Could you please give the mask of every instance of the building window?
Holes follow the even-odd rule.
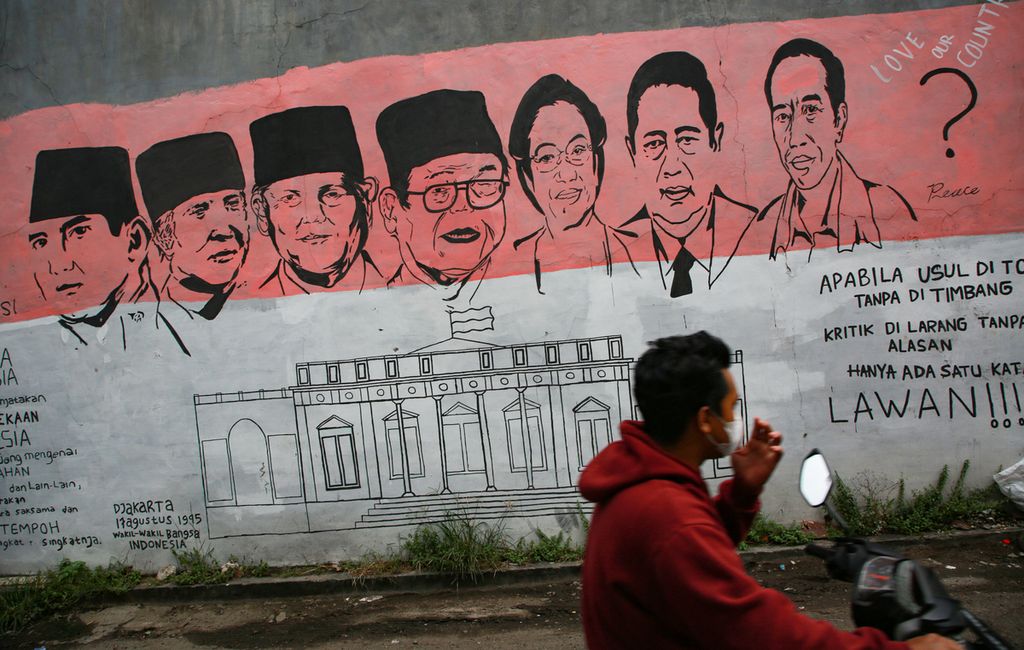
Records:
[[[409,478],[420,478],[425,477],[422,444],[418,422],[418,414],[402,409],[402,425],[406,449],[408,456]],[[390,475],[391,480],[401,480],[403,475],[402,448],[403,436],[399,433],[398,409],[384,417]]]
[[[492,353],[489,351],[481,351],[480,354],[480,366],[482,370],[487,370],[492,368]]]
[[[422,375],[428,375],[432,373],[432,358],[428,356],[420,357],[420,371]]]
[[[610,407],[593,397],[588,397],[573,408],[578,454],[578,466],[581,470],[596,456],[598,452],[611,442],[611,428]]]
[[[616,359],[622,358],[622,343],[620,338],[613,338],[609,340],[609,350],[611,358]]]
[[[386,376],[389,378],[394,378],[398,376],[398,368],[397,359],[386,359]]]
[[[317,427],[319,435],[324,474],[328,490],[348,489],[360,487],[360,478],[358,456],[352,424],[334,416]]]
[[[340,378],[339,368],[338,364],[331,364],[327,366],[328,383],[339,383],[339,376]]]
[[[557,345],[545,345],[546,362],[549,364],[555,364],[559,363],[559,350]]]
[[[518,367],[527,365],[527,354],[525,348],[513,348],[513,356],[514,366]]]
[[[368,372],[367,363],[364,361],[356,361],[356,377],[357,381],[366,381],[368,378]]]
[[[591,347],[590,342],[582,342],[578,344],[578,355],[580,361],[591,361]]]
[[[518,398],[502,409],[504,419],[511,472],[526,472],[526,460],[529,456],[532,471],[547,471],[547,461],[540,405],[523,397],[522,404]],[[524,411],[527,423],[524,432],[523,421]]]
[[[298,381],[300,385],[309,385],[309,372],[308,367],[304,366],[299,366],[297,369]]]

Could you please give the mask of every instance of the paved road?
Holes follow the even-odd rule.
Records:
[[[47,621],[20,638],[0,644],[8,648],[66,648],[144,650],[283,648],[339,649],[360,648],[460,648],[570,650],[584,647],[578,612],[580,584],[569,577],[559,582],[498,588],[479,587],[433,593],[338,595],[186,603],[129,604],[84,611],[62,621]],[[936,569],[953,595],[1024,650],[1024,553],[992,536],[907,546],[904,551]],[[828,580],[819,561],[795,553],[785,556],[745,555],[750,573],[767,586],[782,590],[806,613],[849,629],[849,584]]]

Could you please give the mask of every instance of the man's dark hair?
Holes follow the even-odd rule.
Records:
[[[802,56],[817,58],[825,70],[825,90],[829,97],[834,116],[838,114],[838,108],[845,100],[845,75],[842,62],[828,48],[817,42],[808,39],[798,38],[789,41],[778,48],[774,55],[766,75],[764,86],[765,96],[770,109],[773,105],[773,101],[771,93],[771,84],[773,76],[777,68],[785,59]]]
[[[633,77],[627,94],[627,124],[631,149],[636,153],[635,134],[638,122],[638,106],[643,94],[651,87],[661,85],[676,85],[692,89],[698,97],[700,115],[709,133],[709,144],[716,147],[715,132],[718,123],[715,93],[702,62],[690,53],[684,52],[665,52],[652,57],[642,64]]]
[[[580,113],[588,129],[599,190],[603,178],[604,166],[603,147],[607,137],[606,123],[598,108],[581,89],[559,75],[549,74],[536,81],[525,93],[518,107],[511,126],[508,145],[509,152],[514,159],[521,186],[535,208],[543,214],[543,209],[525,179],[533,180],[530,135],[540,109],[561,102],[571,105]]]
[[[704,405],[719,413],[721,402],[728,392],[728,386],[721,371],[730,367],[731,350],[723,341],[703,331],[691,335],[665,337],[649,343],[650,347],[639,359],[635,369],[634,392],[645,423],[645,431],[661,444],[673,444],[684,434],[690,421]]]

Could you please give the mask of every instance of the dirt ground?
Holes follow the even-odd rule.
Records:
[[[0,639],[3,648],[63,648],[147,650],[286,648],[338,649],[361,648],[461,648],[571,650],[585,647],[579,617],[580,581],[569,578],[562,582],[508,587],[478,587],[430,593],[333,595],[273,599],[136,604],[109,606],[43,622],[15,638]],[[937,571],[952,594],[1019,648],[1024,649],[1024,551],[991,536],[938,541],[903,547],[904,551]],[[785,556],[756,554],[745,555],[749,572],[766,586],[783,591],[807,615],[828,620],[844,629],[850,629],[849,584],[827,579],[821,561],[794,552]]]

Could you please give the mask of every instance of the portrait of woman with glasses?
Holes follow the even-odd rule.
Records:
[[[518,178],[525,194],[542,217],[541,225],[513,241],[514,248],[532,255],[537,288],[542,293],[542,274],[545,269],[562,268],[597,267],[611,276],[613,259],[629,259],[621,234],[601,221],[595,210],[604,170],[604,146],[607,135],[606,123],[596,106],[583,91],[561,76],[550,74],[541,78],[526,91],[515,114],[509,135],[509,151],[514,159]]]

